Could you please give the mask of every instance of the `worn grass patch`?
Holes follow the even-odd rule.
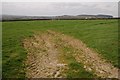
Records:
[[[97,76],[93,75],[93,73],[88,72],[84,69],[82,64],[78,63],[73,56],[73,54],[75,54],[72,50],[72,48],[64,47],[63,52],[64,50],[63,54],[65,54],[64,57],[66,61],[67,64],[68,62],[68,66],[69,68],[66,72],[68,78],[93,78]]]

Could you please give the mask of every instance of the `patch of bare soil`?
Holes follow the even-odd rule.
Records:
[[[24,40],[24,47],[27,49],[28,53],[26,64],[27,64],[26,77],[31,78],[47,78],[47,77],[51,78],[62,77],[62,74],[61,73],[65,64],[59,63],[58,60],[58,55],[59,53],[53,42],[52,35],[50,35],[46,33],[39,35],[35,35],[33,38],[27,39]]]
[[[89,48],[81,41],[72,37],[56,32],[48,30],[47,32],[38,35],[34,35],[34,37],[27,39],[25,39],[23,43],[25,48],[28,52],[28,54],[26,62],[27,66],[26,73],[26,77],[31,78],[56,78],[65,77],[65,75],[62,75],[62,73],[66,68],[67,67],[66,64],[61,63],[58,58],[60,53],[61,53],[57,46],[56,41],[55,43],[56,38],[61,40],[61,42],[68,46],[71,46],[76,53],[76,54],[73,55],[78,62],[84,64],[84,67],[86,71],[92,72],[99,77],[104,78],[118,78],[118,69],[113,66],[112,65],[112,64],[108,62],[99,54],[93,50]]]

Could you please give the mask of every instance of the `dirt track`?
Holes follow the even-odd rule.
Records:
[[[118,76],[118,69],[112,66],[112,64],[108,62],[104,59],[103,59],[101,55],[100,55],[96,52],[93,50],[89,48],[81,41],[72,37],[56,32],[48,30],[48,31],[45,32],[41,34],[33,35],[35,36],[28,39],[25,39],[23,43],[25,48],[28,52],[28,54],[26,62],[27,66],[26,73],[26,77],[31,78],[55,78],[66,77],[66,75],[63,75],[63,72],[66,68],[67,70],[67,64],[64,64],[58,59],[61,52],[58,48],[59,45],[56,44],[57,41],[55,40],[60,40],[60,44],[61,43],[64,45],[71,46],[76,53],[76,54],[73,55],[78,62],[84,64],[84,67],[86,71],[92,72],[99,77],[104,78],[117,78]]]

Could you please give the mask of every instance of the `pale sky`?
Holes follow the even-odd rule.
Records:
[[[50,2],[51,0],[48,3],[47,0],[43,0],[47,2],[42,2],[43,1],[39,2],[35,2],[36,0],[33,3],[32,0],[29,0],[29,2],[9,2],[7,1],[9,0],[3,0],[5,1],[2,2],[2,14],[17,15],[35,16],[48,16],[65,15],[75,15],[88,14],[93,15],[102,14],[106,14],[116,16],[118,16],[118,3],[117,1],[119,0],[115,0],[110,2],[110,0],[109,1],[108,3],[107,0],[98,0],[98,3],[97,0],[95,1],[97,2],[91,2],[95,0],[93,0],[90,2],[82,2],[82,0],[79,0],[79,2],[78,2],[74,2],[78,0],[76,0],[73,1],[73,0],[65,0],[69,2],[65,2],[62,0],[64,2],[58,2],[61,0],[56,0],[56,2]],[[13,0],[10,0],[9,1],[11,1]],[[89,0],[85,0],[87,1]],[[70,2],[71,1],[73,2]]]
[[[119,2],[120,0],[0,0],[3,2]]]

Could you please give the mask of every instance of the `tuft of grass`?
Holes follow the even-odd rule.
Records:
[[[63,54],[65,54],[65,55],[61,57],[64,58],[64,59],[68,65],[69,69],[65,72],[67,76],[67,78],[95,78],[96,76],[92,73],[87,71],[83,68],[83,64],[77,62],[73,55],[74,54],[76,54],[73,49],[74,48],[68,47],[63,47]]]

